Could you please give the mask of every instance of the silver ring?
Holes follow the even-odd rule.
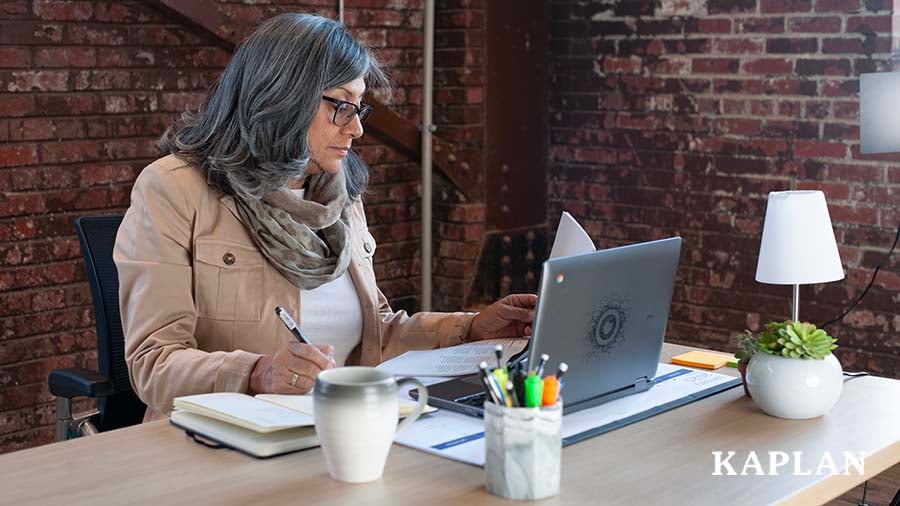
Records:
[[[290,381],[290,385],[292,386],[296,386],[296,384],[299,378],[299,375],[295,373],[296,374],[293,374]]]

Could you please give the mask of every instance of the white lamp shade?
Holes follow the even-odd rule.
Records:
[[[769,194],[755,280],[764,283],[793,285],[821,283],[844,279],[844,274],[824,194],[820,191],[775,191]]]

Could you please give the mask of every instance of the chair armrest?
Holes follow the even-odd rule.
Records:
[[[105,397],[112,394],[114,390],[111,380],[95,371],[74,367],[76,368],[57,369],[50,372],[48,379],[51,393],[57,397],[71,398],[84,396],[94,398]]]

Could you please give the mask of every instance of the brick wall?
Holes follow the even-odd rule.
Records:
[[[474,163],[473,172],[483,173],[484,122],[485,114],[483,100],[485,85],[485,2],[481,0],[440,0],[436,2],[435,23],[434,122],[438,129],[434,134],[456,145],[462,155],[456,163]],[[436,172],[434,187],[434,253],[432,306],[434,310],[456,310],[476,302],[467,297],[474,280],[478,256],[482,250],[485,231],[485,206],[482,194],[464,195]]]
[[[680,235],[684,240],[668,333],[669,340],[733,351],[729,337],[745,328],[759,330],[763,322],[790,317],[790,288],[756,283],[754,277],[767,193],[790,188],[824,190],[848,277],[843,282],[801,287],[801,318],[820,323],[838,315],[846,303],[858,295],[891,243],[900,219],[900,156],[864,156],[859,153],[858,74],[889,70],[891,46],[891,2],[884,0],[621,0],[585,2],[554,1],[552,16],[548,221],[555,224],[562,209],[575,214],[601,247]],[[830,329],[842,344],[838,354],[846,370],[864,369],[888,376],[900,377],[900,253],[894,255],[859,308]]]
[[[96,367],[92,306],[73,223],[78,216],[125,212],[132,183],[141,169],[158,155],[154,142],[175,114],[198,103],[231,56],[214,36],[184,24],[151,1],[97,1],[13,0],[0,3],[0,333],[0,453],[52,441],[53,406],[45,380],[50,369],[73,366]],[[417,307],[418,280],[418,164],[370,137],[361,143],[360,152],[373,168],[371,194],[367,196],[369,219],[379,244],[375,267],[383,290],[397,307]],[[417,116],[421,101],[421,0],[362,1],[347,2],[345,20],[359,38],[377,47],[396,84],[395,107],[402,115]],[[249,1],[214,4],[225,21],[222,26],[225,37],[237,41],[265,18],[279,11],[317,12],[334,17],[336,2],[272,3]]]

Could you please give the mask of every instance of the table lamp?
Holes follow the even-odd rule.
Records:
[[[799,321],[799,285],[836,281],[845,278],[824,194],[816,189],[815,190],[769,192],[755,280],[762,283],[786,285],[793,285],[792,321]]]

